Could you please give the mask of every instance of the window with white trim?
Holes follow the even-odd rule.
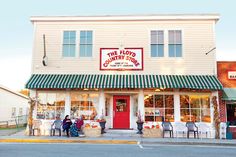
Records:
[[[12,107],[12,112],[11,117],[14,118],[16,117],[16,107]]]
[[[188,95],[180,95],[180,103],[181,121],[184,122],[190,121],[197,122],[206,122],[210,123],[211,122],[210,107],[210,97],[208,96],[189,95]]]
[[[80,49],[79,56],[82,57],[92,57],[92,53],[93,39],[93,32],[91,31],[80,31]]]
[[[173,122],[174,120],[174,96],[172,95],[165,95],[159,94],[155,95],[149,94],[144,96],[145,115],[145,121],[152,121],[157,122],[168,121]]]
[[[170,30],[168,31],[169,33],[169,39],[168,37],[169,41],[168,47],[169,53],[169,57],[182,57],[182,31],[180,30]]]
[[[152,30],[151,33],[151,57],[164,57],[164,31],[158,30]]]
[[[75,57],[76,51],[76,31],[64,31],[63,34],[63,57]]]

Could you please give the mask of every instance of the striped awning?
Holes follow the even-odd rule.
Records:
[[[25,88],[32,89],[76,89],[81,88],[79,89],[90,88],[140,88],[138,89],[145,88],[178,88],[201,89],[206,89],[217,90],[224,89],[219,81],[215,76],[207,75],[104,75],[100,74],[100,75],[91,74],[87,75],[73,74],[33,74],[27,83]]]
[[[219,90],[223,88],[221,84],[218,79],[214,76],[208,75],[119,75],[87,74],[33,74],[27,83],[25,88],[32,89],[62,89],[91,88],[140,88],[138,89],[145,88],[179,88],[198,89],[202,89]]]

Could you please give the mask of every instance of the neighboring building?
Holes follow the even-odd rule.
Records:
[[[230,126],[230,131],[233,132],[233,137],[236,138],[236,61],[218,61],[217,64],[217,72],[218,78],[221,82],[224,88],[223,92],[221,93],[222,99],[221,103],[220,104],[220,113],[221,121],[224,122],[229,122]]]
[[[27,119],[26,118],[26,117],[28,113],[29,106],[28,101],[29,101],[28,97],[24,95],[17,92],[11,90],[1,85],[0,86],[0,125],[7,125],[7,121],[8,123],[8,125],[16,125],[16,120],[20,123],[25,123]]]
[[[203,122],[214,132],[213,121],[213,113],[212,96],[218,97],[218,91],[223,88],[216,76],[216,59],[214,51],[206,55],[208,51],[215,47],[215,25],[219,18],[218,14],[198,14],[194,15],[188,14],[180,15],[154,15],[120,16],[100,16],[30,17],[34,27],[34,39],[32,65],[32,75],[26,86],[30,91],[31,98],[37,96],[39,101],[35,110],[34,118],[48,120],[55,119],[56,114],[62,117],[68,114],[73,118],[83,114],[86,120],[91,121],[104,114],[107,120],[106,128],[136,129],[136,115],[139,111],[145,121],[155,125],[163,120],[174,122],[184,122],[188,121]],[[45,34],[45,46],[43,38]]]

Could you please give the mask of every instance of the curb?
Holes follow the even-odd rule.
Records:
[[[236,146],[236,143],[218,143],[202,142],[146,142],[142,141],[142,142],[139,143],[142,144],[153,144],[151,145],[155,144],[168,145],[181,145],[185,146],[183,145],[187,145],[200,146],[198,145],[205,146]]]
[[[56,140],[42,139],[0,139],[0,143],[80,143],[97,144],[137,144],[137,141],[125,140],[58,140],[54,139]]]

